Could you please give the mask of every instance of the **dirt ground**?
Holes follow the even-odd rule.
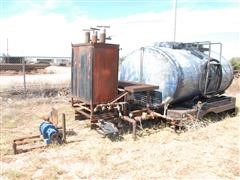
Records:
[[[226,117],[222,120],[210,123],[205,127],[196,128],[184,133],[177,134],[169,127],[153,130],[146,131],[144,136],[139,137],[134,142],[130,134],[125,134],[122,141],[113,142],[108,139],[102,137],[93,130],[90,130],[88,121],[78,121],[74,120],[74,112],[66,97],[59,97],[55,98],[33,98],[26,100],[21,99],[1,98],[1,130],[0,134],[1,170],[0,179],[108,179],[196,179],[240,179],[240,112],[234,117]],[[39,149],[17,155],[13,155],[12,148],[12,139],[38,134],[39,132],[40,117],[51,110],[51,107],[55,107],[60,113],[65,113],[67,120],[67,129],[70,130],[67,139],[68,143],[60,146],[54,145],[47,148]],[[240,88],[238,89],[240,82],[239,78],[227,92],[237,97],[238,108],[240,108]]]

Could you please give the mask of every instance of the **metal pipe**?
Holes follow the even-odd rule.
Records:
[[[102,29],[100,35],[100,43],[105,43],[106,37],[106,29]]]
[[[81,105],[77,107],[80,107],[82,109],[87,110],[85,111],[91,112],[91,109],[88,108],[82,105]],[[76,106],[75,105],[75,107],[76,107]]]
[[[143,80],[143,61],[144,51],[144,47],[141,47],[140,61],[140,73],[139,78],[140,76],[139,82],[142,82]]]
[[[105,43],[106,39],[107,39],[106,36],[106,28],[110,28],[110,26],[108,26],[98,25],[97,27],[101,29],[100,36],[99,40],[100,38],[100,43]]]
[[[98,42],[102,43],[105,43],[106,35],[105,33],[101,33],[100,36],[100,41]]]
[[[173,42],[177,41],[176,40],[176,32],[177,18],[177,0],[175,0],[174,5],[174,37]]]
[[[153,111],[149,111],[150,114],[155,117],[162,118],[167,120],[174,121],[174,119],[167,116],[165,116],[159,113]]]
[[[118,88],[118,91],[123,92],[125,92],[125,90],[120,88]]]
[[[62,121],[63,135],[63,143],[66,143],[66,124],[65,117],[65,113],[63,113],[62,116]]]
[[[130,115],[130,117],[140,116],[143,112],[147,112],[149,110],[145,108],[146,109],[137,110],[131,111],[129,115]]]
[[[81,110],[75,110],[76,112],[85,116],[89,118],[91,118],[91,114],[89,114]]]
[[[220,55],[219,59],[220,64],[221,63],[222,53],[222,43],[219,43],[220,47],[220,52],[219,57]]]
[[[85,33],[85,43],[89,43],[90,41],[90,33],[91,32],[87,31]]]
[[[97,43],[97,31],[94,31],[93,35],[92,36],[92,43]]]
[[[204,91],[204,95],[206,95],[207,91],[208,80],[209,74],[209,70],[211,55],[211,43],[209,43],[209,50],[208,57],[207,66],[207,70],[205,82]]]
[[[136,140],[136,121],[135,120],[130,118],[127,116],[123,116],[123,120],[124,120],[132,124],[132,127],[133,139]]]
[[[117,98],[110,102],[110,104],[112,104],[116,102],[120,99],[127,95],[128,93],[129,92],[124,92],[120,94]]]

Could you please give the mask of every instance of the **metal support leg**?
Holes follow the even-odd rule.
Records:
[[[136,121],[135,120],[130,118],[127,116],[123,116],[123,120],[124,120],[132,124],[132,127],[133,139],[136,140]]]

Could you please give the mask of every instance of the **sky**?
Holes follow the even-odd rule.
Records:
[[[173,41],[174,13],[174,0],[99,0],[4,0],[0,0],[0,54],[7,54],[7,48],[10,55],[29,56],[71,56],[71,43],[81,43],[84,39],[82,30],[90,27],[94,27],[98,25],[108,25],[112,27],[107,30],[107,34],[112,37],[112,40],[107,42],[120,44],[121,49],[120,54],[124,56],[133,50],[143,46],[151,45],[155,42],[166,41]],[[219,42],[223,43],[223,55],[229,59],[240,55],[240,0],[177,0],[177,14],[176,41],[181,42],[208,41]]]

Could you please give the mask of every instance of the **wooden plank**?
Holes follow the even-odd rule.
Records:
[[[26,139],[29,139],[40,138],[40,135],[35,135],[33,136],[25,137],[12,140],[15,142],[18,141],[22,141]]]

